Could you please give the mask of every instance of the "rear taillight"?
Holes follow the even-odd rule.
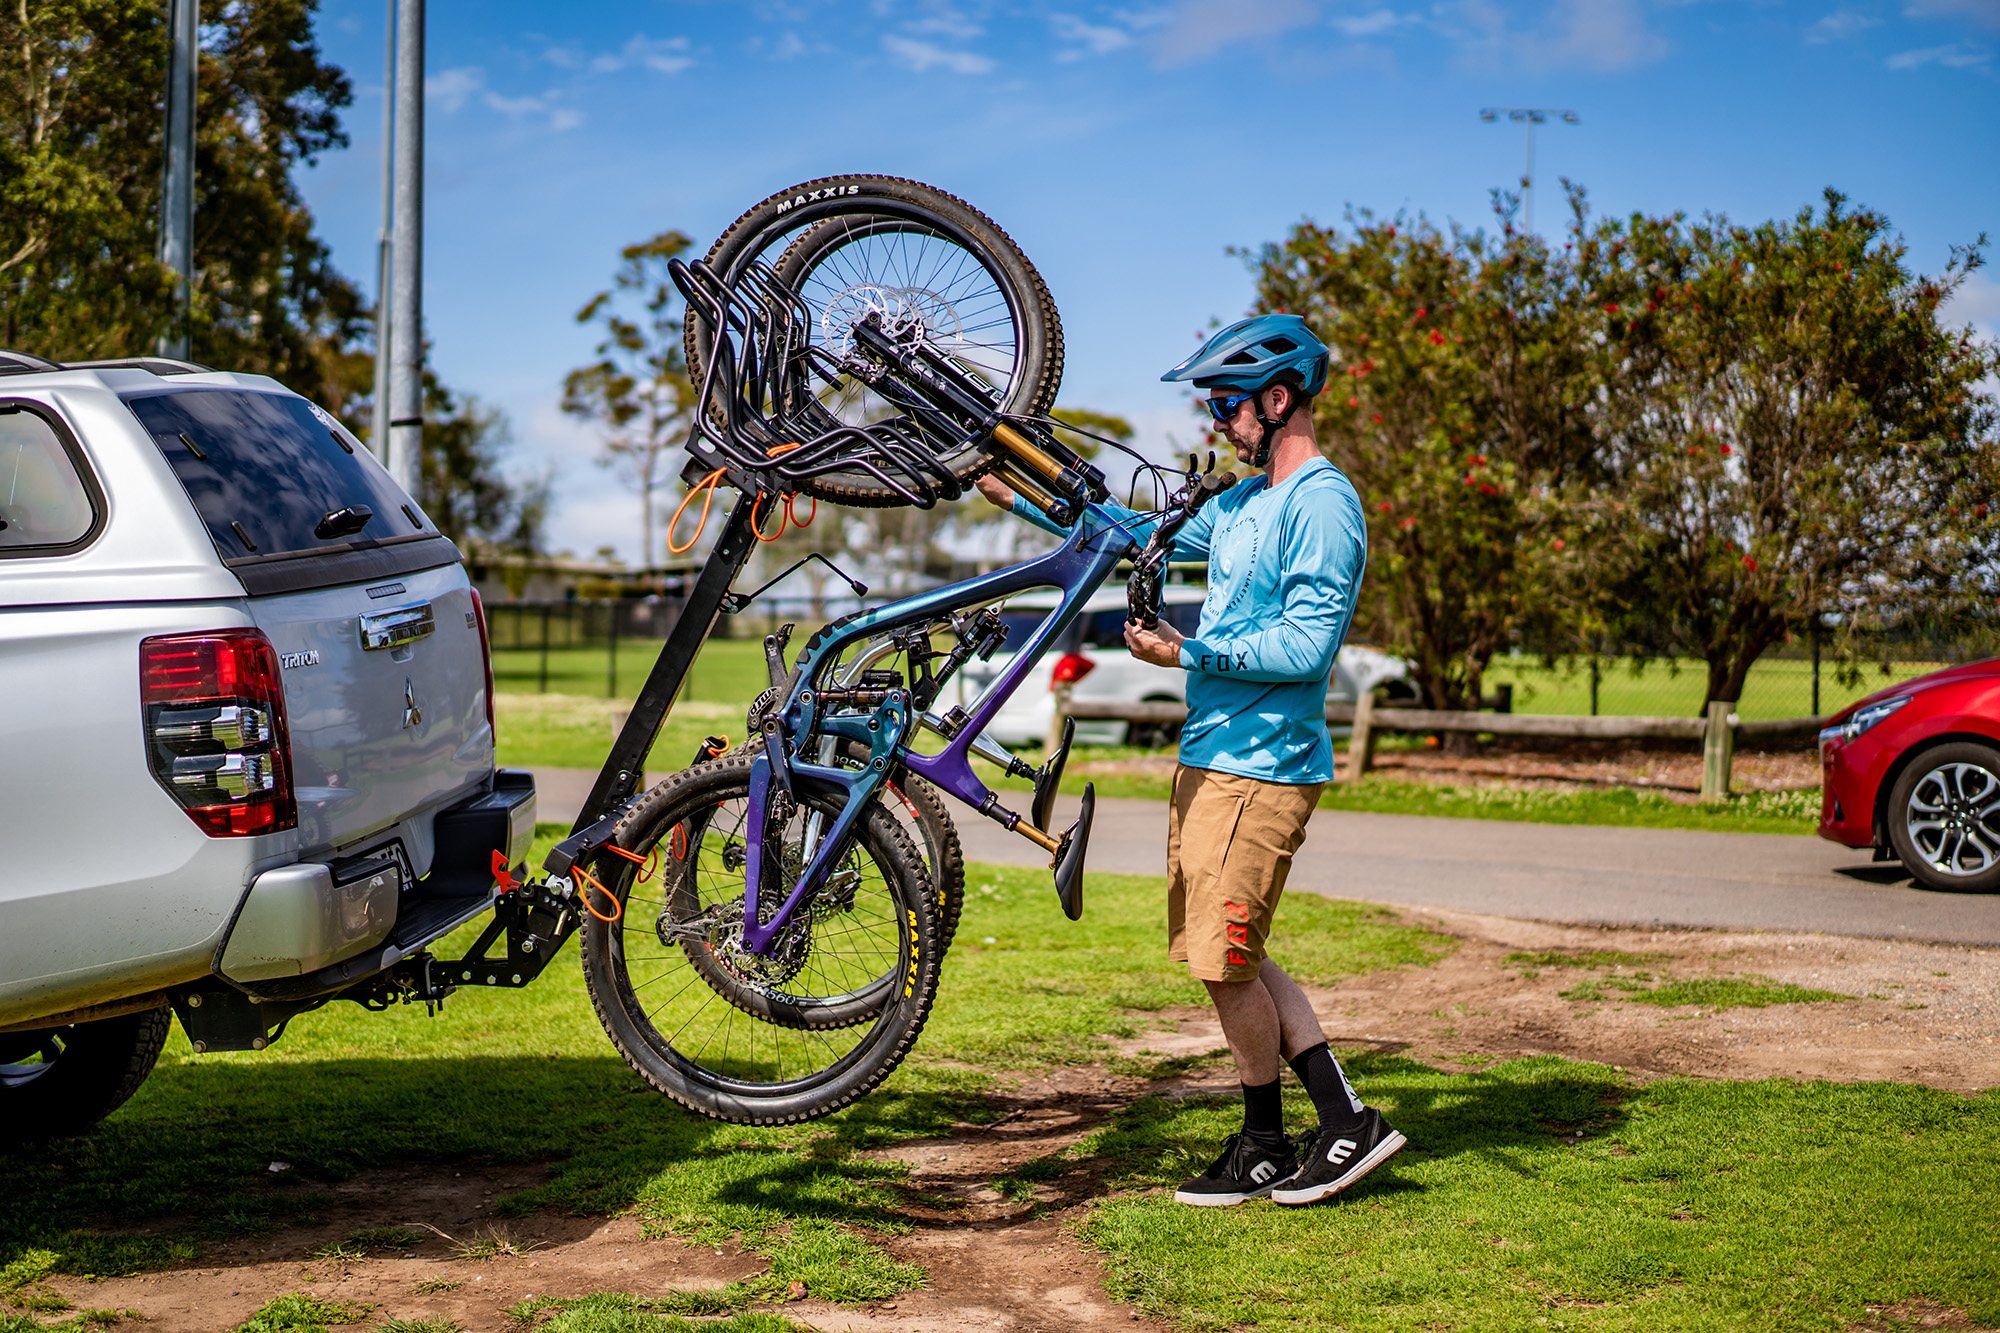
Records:
[[[1065,653],[1055,661],[1052,671],[1052,686],[1076,683],[1094,669],[1095,663],[1086,657],[1075,653]]]
[[[494,679],[489,626],[480,594],[475,588],[471,593],[477,620],[485,678],[485,705],[489,726],[493,731],[497,745],[497,725],[495,713]]]
[[[149,637],[140,644],[141,695],[149,760],[154,777],[204,832],[213,837],[251,836],[293,828],[297,822],[282,685],[276,652],[262,633],[254,630],[222,630],[196,634]]]

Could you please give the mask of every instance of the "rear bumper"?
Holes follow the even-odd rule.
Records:
[[[253,880],[221,951],[218,972],[229,981],[245,984],[306,976],[360,955],[390,939],[399,922],[413,925],[408,907],[419,900],[478,900],[489,896],[500,869],[521,873],[533,838],[536,804],[533,776],[524,770],[499,770],[490,790],[437,814],[434,825],[435,851],[430,875],[406,887],[397,859],[387,854],[331,863],[303,862],[266,871]]]

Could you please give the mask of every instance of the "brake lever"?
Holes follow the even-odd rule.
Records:
[[[1215,454],[1210,450],[1207,472],[1199,471],[1199,457],[1191,453],[1187,473],[1188,485],[1174,497],[1171,506],[1176,512],[1158,525],[1135,560],[1132,574],[1128,577],[1128,619],[1150,630],[1157,625],[1161,586],[1173,535],[1207,502],[1236,484],[1239,479],[1234,472],[1214,472]]]

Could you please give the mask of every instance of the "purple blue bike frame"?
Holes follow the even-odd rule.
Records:
[[[996,795],[972,772],[969,747],[1110,572],[1137,547],[1131,529],[1142,519],[1091,503],[1056,551],[965,581],[934,589],[831,624],[810,638],[797,659],[792,688],[779,711],[781,744],[767,743],[753,765],[747,800],[746,892],[742,944],[749,952],[766,955],[797,909],[822,883],[893,763],[901,765],[1012,830],[1021,817],[998,806]],[[1034,588],[1060,588],[1061,601],[1030,634],[1007,667],[971,706],[965,723],[937,754],[924,755],[908,749],[907,737],[917,722],[905,691],[895,691],[872,719],[845,718],[839,732],[872,743],[871,763],[859,770],[809,762],[792,754],[792,728],[812,713],[821,671],[850,645]],[[781,908],[762,925],[758,899],[763,877],[764,821],[773,782],[844,789],[844,802]],[[772,771],[781,762],[787,769],[782,777]]]

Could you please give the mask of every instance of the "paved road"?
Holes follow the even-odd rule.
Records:
[[[1570,923],[1800,931],[1978,945],[2000,945],[2000,895],[1935,894],[1915,887],[1899,867],[1812,837],[1519,823],[1318,810],[1287,886],[1336,897]],[[1158,873],[1164,869],[1165,809],[1159,802],[1107,799],[1098,805],[1087,862],[1092,869]],[[1044,865],[1047,858],[1025,840],[967,811],[955,812],[968,859],[1025,865]],[[568,820],[586,795],[592,775],[571,770],[538,771],[541,818]],[[1056,816],[1059,827],[1075,817],[1072,799]]]

